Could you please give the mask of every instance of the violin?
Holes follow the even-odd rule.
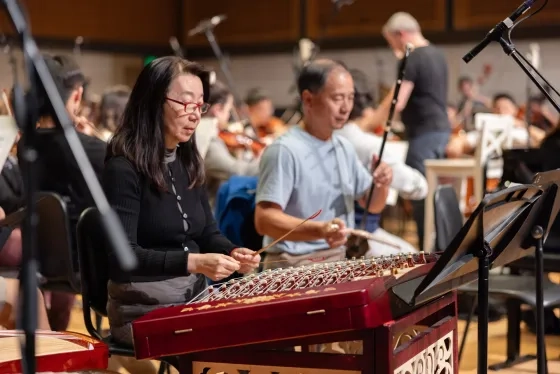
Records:
[[[256,129],[256,134],[259,139],[273,138],[281,134],[285,131],[287,127],[286,123],[277,117],[272,117],[265,126],[260,127]]]
[[[230,151],[242,149],[247,149],[252,151],[254,155],[259,155],[263,151],[266,146],[264,142],[241,133],[237,133],[226,130],[220,130],[218,135],[220,139],[224,142]]]

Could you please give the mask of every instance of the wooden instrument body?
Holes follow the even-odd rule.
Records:
[[[36,356],[37,372],[67,372],[89,370],[106,370],[108,366],[108,360],[109,354],[107,345],[90,337],[78,333],[68,332],[37,331]],[[4,330],[0,332],[0,374],[17,373],[22,372],[21,359],[19,352],[19,345],[14,347],[15,342],[19,340],[22,335],[20,331]],[[70,347],[66,352],[64,347]]]
[[[244,298],[186,305],[159,309],[133,322],[134,345],[137,358],[143,359],[179,355],[181,373],[251,372],[306,373],[336,369],[332,373],[393,373],[396,369],[425,358],[425,349],[433,352],[435,346],[445,344],[446,361],[452,369],[449,373],[457,373],[456,350],[456,299],[453,292],[425,305],[414,307],[407,305],[391,291],[391,287],[399,283],[415,279],[428,273],[432,263],[415,267],[399,277],[393,276],[369,277],[344,283]],[[291,352],[289,347],[362,340],[364,354],[360,355],[335,355],[310,352]],[[427,325],[425,331],[397,349],[393,343],[402,330],[418,324]],[[311,367],[316,371],[301,371]]]

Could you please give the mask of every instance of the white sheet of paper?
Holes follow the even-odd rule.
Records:
[[[0,169],[1,171],[9,155],[11,149],[17,137],[18,133],[18,128],[14,118],[11,116],[3,115],[5,116],[0,116]]]

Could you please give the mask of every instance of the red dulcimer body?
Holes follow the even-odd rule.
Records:
[[[36,334],[36,367],[38,373],[47,372],[68,372],[87,371],[91,373],[104,373],[108,366],[108,359],[109,355],[107,345],[92,338],[78,333],[45,331],[39,330]],[[20,340],[23,332],[3,329],[0,333],[0,374],[17,373],[22,373]]]
[[[439,256],[420,253],[379,258],[353,260],[266,271],[208,288],[206,293],[198,296],[189,304],[156,310],[133,322],[134,345],[137,358],[158,358],[168,356],[178,356],[180,373],[216,373],[221,372],[276,373],[384,373],[405,374],[411,372],[450,374],[457,373],[456,353],[456,320],[455,293],[449,292],[421,306],[407,304],[391,291],[394,286],[409,284],[416,288],[419,279],[426,275]],[[328,354],[309,351],[308,347],[348,341],[361,341],[360,354]],[[420,364],[429,365],[430,370],[423,371],[411,370]]]

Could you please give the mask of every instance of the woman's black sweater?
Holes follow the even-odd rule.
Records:
[[[139,173],[130,161],[121,156],[110,158],[105,165],[102,182],[108,201],[120,218],[133,250],[138,258],[138,267],[131,273],[122,273],[114,256],[110,256],[110,280],[117,282],[145,282],[161,280],[188,275],[187,266],[189,253],[214,253],[229,254],[236,246],[220,233],[209,205],[205,186],[196,187],[189,189],[189,178],[178,157],[167,164],[171,171],[171,175],[166,174],[169,188],[167,192],[158,191],[149,180]]]

